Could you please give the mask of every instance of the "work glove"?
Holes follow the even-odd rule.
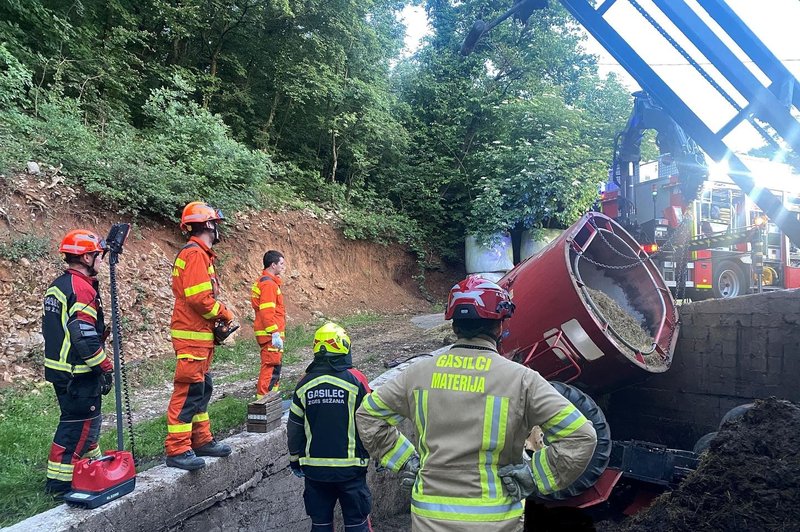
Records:
[[[106,395],[112,390],[113,386],[113,373],[109,372],[105,372],[100,375],[100,391],[102,395]]]
[[[300,464],[299,465],[299,461],[291,461],[289,462],[290,468],[291,470],[294,475],[299,478],[304,478],[305,476]]]
[[[537,491],[531,469],[527,464],[521,464],[510,464],[503,467],[498,470],[498,474],[508,494],[514,502],[518,502]]]
[[[281,337],[279,332],[273,332],[271,338],[271,342],[273,347],[279,349],[283,349],[284,345],[284,341]]]
[[[401,468],[398,473],[401,490],[410,493],[415,483],[420,466],[419,456],[415,453]]]
[[[221,345],[231,334],[237,330],[240,326],[235,320],[226,321],[221,319],[216,321],[213,328],[214,340],[215,345]]]

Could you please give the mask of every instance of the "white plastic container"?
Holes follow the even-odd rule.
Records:
[[[524,230],[521,235],[520,250],[520,261],[523,261],[529,257],[538,253],[554,240],[558,238],[563,233],[563,229],[538,229],[534,230]]]
[[[500,272],[505,273],[513,268],[513,254],[512,241],[510,235],[506,234],[500,234],[493,237],[489,246],[480,245],[475,237],[470,235],[465,238],[465,260],[466,272],[469,274],[489,272]]]

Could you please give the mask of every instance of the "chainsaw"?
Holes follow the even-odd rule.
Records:
[[[89,509],[97,507],[130,493],[134,489],[136,477],[134,454],[134,441],[132,417],[128,392],[124,355],[121,346],[121,328],[116,277],[116,267],[126,239],[130,230],[130,224],[117,223],[113,225],[105,242],[104,254],[110,253],[109,261],[111,302],[111,317],[113,336],[115,403],[116,407],[117,449],[106,451],[102,457],[94,459],[80,459],[75,462],[71,490],[63,498],[69,504]],[[123,391],[130,442],[130,451],[124,450],[123,437]]]

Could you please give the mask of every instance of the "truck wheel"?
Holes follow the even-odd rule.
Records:
[[[707,450],[709,446],[711,441],[718,435],[716,431],[704,435],[698,439],[693,448],[693,453],[699,454]]]
[[[734,261],[727,260],[721,261],[715,269],[712,286],[715,298],[730,298],[739,296],[747,293],[749,285],[741,267]]]
[[[593,425],[597,435],[597,445],[589,464],[583,474],[570,486],[562,490],[546,495],[537,495],[540,499],[551,500],[563,500],[580,494],[593,485],[599,478],[605,470],[609,460],[612,444],[610,428],[602,411],[591,397],[582,391],[570,385],[558,382],[551,382],[554,388],[577,408]]]
[[[741,417],[748,411],[753,407],[753,403],[748,403],[737,406],[729,410],[722,418],[720,422],[719,426],[720,430],[726,422],[735,420]]]

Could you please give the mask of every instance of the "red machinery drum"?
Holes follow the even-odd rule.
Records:
[[[664,372],[669,368],[678,334],[678,316],[674,300],[659,271],[634,238],[613,220],[599,213],[592,212],[585,215],[539,253],[522,262],[500,279],[499,284],[510,291],[516,309],[512,317],[504,321],[504,330],[500,348],[500,354],[534,369],[547,379],[571,383],[588,392],[603,393],[640,381],[652,374]]]

